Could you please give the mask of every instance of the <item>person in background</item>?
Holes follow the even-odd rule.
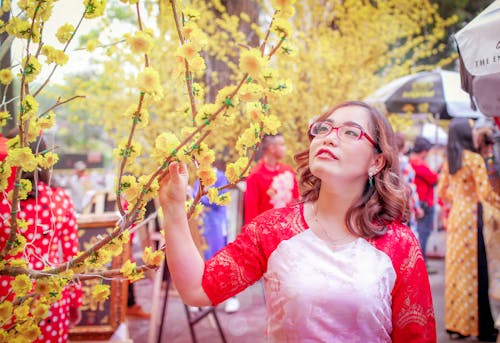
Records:
[[[500,329],[500,232],[500,208],[492,206],[487,202],[482,202],[483,218],[483,235],[486,252],[489,287],[488,291],[491,310],[496,329]],[[479,153],[484,159],[489,181],[494,192],[500,195],[500,170],[496,169],[499,165],[495,160],[493,135],[494,135],[496,124],[485,121],[481,124],[478,119],[475,124],[473,135],[477,144]],[[500,336],[497,336],[497,342],[500,340]]]
[[[263,212],[245,225],[237,238],[206,262],[201,258],[191,236],[186,213],[184,192],[188,186],[188,169],[184,163],[172,162],[160,185],[159,198],[163,210],[167,260],[169,268],[180,295],[185,303],[196,306],[215,305],[236,294],[263,278],[268,315],[267,334],[270,342],[285,342],[289,341],[429,343],[437,340],[431,293],[423,256],[417,239],[408,227],[402,224],[410,214],[406,188],[400,175],[398,157],[392,129],[387,119],[376,110],[363,102],[353,101],[340,104],[320,115],[308,129],[309,147],[294,156],[299,166],[302,202]]]
[[[244,224],[249,222],[258,215],[269,209],[280,208],[295,202],[299,197],[298,185],[293,168],[285,163],[280,162],[285,156],[286,149],[284,139],[281,134],[267,135],[262,138],[260,149],[262,156],[260,160],[252,169],[246,180],[246,189],[244,195]]]
[[[207,196],[203,196],[200,201],[204,206],[204,210],[201,216],[203,227],[202,235],[206,244],[203,252],[205,261],[209,259],[213,256],[220,250],[228,244],[228,228],[229,224],[227,216],[227,210],[226,206],[221,206],[210,202]],[[215,168],[216,176],[216,183],[209,188],[218,188],[229,184],[224,172],[220,168]],[[225,312],[229,313],[233,313],[239,310],[240,306],[240,303],[237,297],[231,297],[226,302],[224,308]],[[198,179],[194,186],[193,198],[199,190],[199,187]],[[227,193],[227,189],[219,192],[219,194]],[[216,163],[220,165],[221,163]]]
[[[27,228],[18,232],[23,235],[27,242],[24,250],[6,256],[5,260],[17,259],[25,257],[29,264],[29,268],[35,270],[42,270],[47,267],[56,267],[69,260],[78,253],[78,240],[76,214],[71,198],[64,189],[51,186],[51,170],[39,168],[32,172],[22,172],[22,179],[30,180],[32,184],[32,190],[28,195],[27,199],[20,201],[17,217],[27,221]],[[81,319],[82,290],[80,284],[72,283],[64,288],[60,299],[51,304],[47,317],[40,322],[41,335],[34,342],[66,342],[68,338],[68,329],[76,325]],[[4,247],[9,236],[11,221],[11,202],[3,191],[0,198],[0,250]],[[9,276],[0,276],[0,303],[14,300],[11,285],[13,278]],[[47,150],[46,142],[40,137],[30,145],[34,154]],[[36,308],[38,304],[43,304],[42,299],[38,298],[32,304],[31,308]],[[9,133],[15,135],[18,131]]]
[[[74,172],[64,184],[61,182],[63,186],[67,189],[75,205],[77,213],[81,213],[84,208],[91,200],[94,193],[95,189],[88,174],[87,167],[86,163],[82,161],[76,161],[73,166]]]
[[[410,188],[410,203],[411,215],[407,225],[412,229],[417,238],[418,237],[417,220],[422,217],[424,213],[421,207],[416,187],[415,180],[415,172],[411,165],[409,161],[409,157],[406,155],[408,151],[406,142],[406,138],[404,134],[398,131],[395,135],[395,140],[399,153],[399,157],[400,169],[403,179]]]
[[[423,216],[417,220],[417,225],[418,237],[426,263],[427,263],[427,258],[426,254],[427,248],[427,243],[430,235],[433,229],[435,209],[434,204],[434,188],[438,180],[438,173],[433,171],[426,162],[426,158],[432,146],[431,142],[422,136],[418,136],[415,140],[414,145],[410,154],[410,163],[415,172],[415,183],[421,207],[423,211]],[[428,268],[429,275],[437,272],[436,271]]]
[[[438,195],[443,199],[451,204],[451,208],[448,219],[446,242],[445,277],[445,327],[451,338],[458,338],[462,339],[471,335],[476,335],[482,341],[495,341],[497,333],[494,328],[488,297],[488,278],[482,228],[482,218],[481,213],[484,206],[500,207],[500,196],[494,192],[488,180],[485,164],[482,158],[476,151],[473,140],[473,130],[471,121],[465,118],[455,118],[450,122],[447,149],[447,160],[444,165],[437,188]]]

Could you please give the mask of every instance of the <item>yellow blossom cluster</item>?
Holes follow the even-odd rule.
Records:
[[[60,66],[61,66],[67,63],[68,59],[68,55],[65,54],[64,51],[56,49],[48,45],[44,45],[42,48],[41,53],[46,56],[46,62],[47,64],[54,63]]]

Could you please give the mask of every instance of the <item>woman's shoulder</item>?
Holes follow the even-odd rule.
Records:
[[[408,226],[398,221],[394,221],[386,226],[386,232],[380,236],[370,240],[377,249],[381,250],[391,257],[392,260],[396,259],[400,259],[406,255],[410,254],[411,255],[417,253],[420,247],[419,243],[415,235]]]
[[[484,161],[480,154],[469,150],[464,150],[463,153],[463,160],[467,163],[479,163],[484,164]]]
[[[299,202],[291,205],[280,208],[268,210],[260,214],[251,221],[247,226],[248,227],[258,231],[265,232],[271,231],[276,233],[280,232],[284,233],[289,231],[297,233],[303,231],[307,226],[303,214],[303,203]]]
[[[255,217],[253,221],[262,224],[268,223],[277,220],[286,221],[296,219],[298,218],[301,219],[303,218],[303,202],[298,202],[281,208],[271,209],[267,210]]]

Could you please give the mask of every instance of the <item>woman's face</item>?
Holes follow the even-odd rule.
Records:
[[[339,139],[339,130],[333,129],[330,133],[324,136],[315,136],[311,142],[309,150],[309,166],[313,175],[321,179],[323,185],[333,183],[337,186],[346,185],[350,186],[357,185],[361,190],[367,181],[369,170],[375,174],[379,171],[377,167],[376,158],[377,155],[374,147],[367,137],[363,136],[359,140],[345,139]],[[370,114],[365,108],[358,106],[347,106],[336,110],[324,121],[330,121],[334,127],[338,127],[348,125],[354,127],[358,127],[373,139],[374,135],[370,128]]]

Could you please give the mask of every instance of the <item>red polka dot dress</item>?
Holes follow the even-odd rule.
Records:
[[[7,256],[8,259],[25,257],[29,264],[29,268],[40,271],[46,267],[55,267],[68,260],[78,252],[78,245],[77,226],[73,204],[69,196],[63,189],[50,187],[40,181],[37,186],[38,197],[25,200],[20,203],[18,217],[27,221],[28,225],[27,229],[21,231],[27,242],[24,251],[15,256]],[[41,334],[35,342],[64,342],[68,341],[69,315],[70,307],[79,307],[81,303],[81,290],[79,285],[73,284],[65,288],[62,294],[62,298],[51,306],[49,314],[40,324]],[[10,230],[11,205],[4,195],[0,193],[0,249],[6,244]],[[10,283],[13,279],[7,276],[0,276],[0,301],[12,300]]]

